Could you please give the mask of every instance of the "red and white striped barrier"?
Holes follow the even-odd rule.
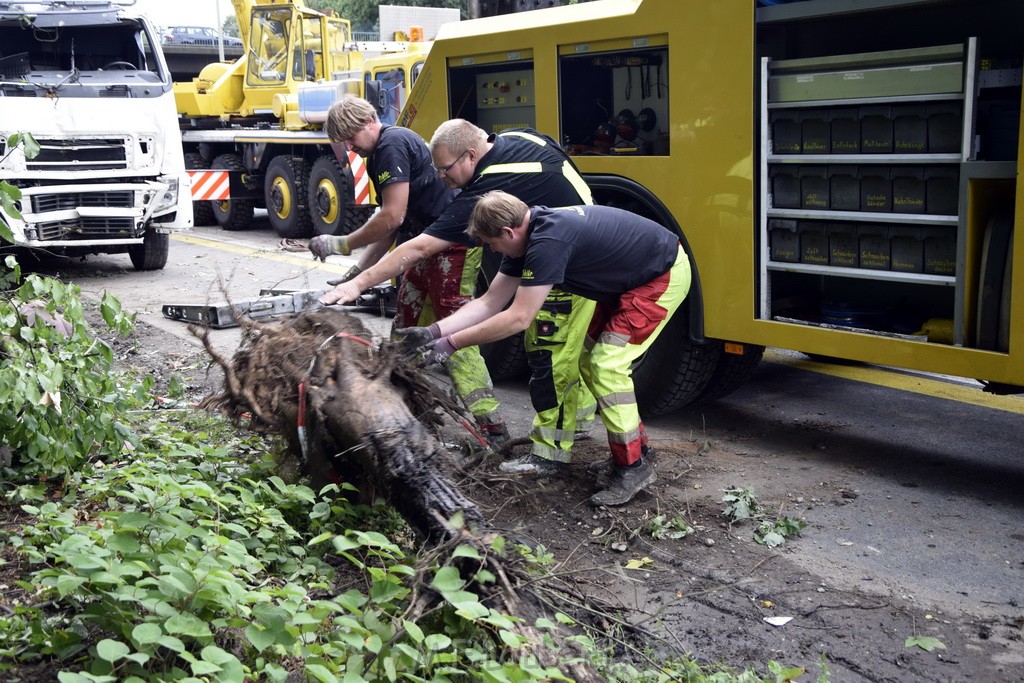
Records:
[[[229,171],[191,170],[187,171],[192,181],[192,188],[191,195],[193,201],[199,201],[214,200],[221,201],[230,199],[230,192]]]

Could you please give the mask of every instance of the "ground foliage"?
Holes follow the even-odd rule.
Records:
[[[0,671],[10,681],[436,680],[557,681],[563,674],[530,655],[519,620],[485,605],[463,577],[466,559],[477,561],[481,545],[452,542],[442,552],[425,550],[394,510],[377,502],[360,505],[351,486],[334,484],[317,491],[282,472],[284,444],[232,422],[191,410],[181,394],[155,401],[151,382],[121,375],[110,367],[107,354],[92,354],[88,368],[118,383],[122,403],[98,403],[93,416],[119,414],[130,435],[118,449],[83,446],[75,471],[55,470],[45,479],[36,468],[5,468],[3,485],[0,623]],[[708,673],[683,658],[640,667],[604,646],[600,637],[562,610],[529,624],[540,646],[573,644],[571,655],[561,652],[563,666],[569,656],[585,659],[606,680],[762,681],[753,671]],[[522,556],[532,582],[543,584],[547,566],[543,555],[494,535],[482,550],[497,557]],[[772,662],[768,678],[784,681],[795,672]],[[60,312],[74,329],[81,322],[64,307]],[[482,571],[473,581],[483,584],[494,579]],[[172,393],[181,385],[171,381],[161,388]],[[32,326],[53,327],[43,315]],[[0,409],[8,419],[11,402]]]

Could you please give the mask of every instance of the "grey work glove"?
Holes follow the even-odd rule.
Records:
[[[420,365],[422,367],[429,367],[435,365],[446,366],[452,354],[458,350],[454,345],[450,336],[446,336],[430,343],[430,346],[424,355]]]
[[[435,323],[427,327],[413,327],[399,328],[395,329],[395,334],[400,337],[399,342],[404,353],[407,357],[411,357],[440,337],[440,330],[438,325]]]
[[[348,245],[347,236],[318,235],[310,239],[308,245],[308,249],[313,253],[314,257],[322,261],[326,260],[327,256],[334,254],[348,255],[352,252]]]
[[[357,265],[353,265],[342,277],[326,281],[328,285],[335,286],[347,282],[353,279],[363,272],[361,268]]]

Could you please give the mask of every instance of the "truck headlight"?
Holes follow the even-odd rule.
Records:
[[[176,207],[178,199],[178,178],[164,178],[163,181],[167,183],[167,187],[159,198],[156,204],[155,211],[158,212]]]

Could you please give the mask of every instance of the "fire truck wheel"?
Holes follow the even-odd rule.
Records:
[[[721,354],[721,345],[717,343],[694,343],[689,337],[689,309],[685,304],[673,316],[654,343],[633,368],[633,375],[635,395],[642,417],[652,417],[673,411],[691,403],[700,395],[713,375]]]
[[[206,201],[192,201],[194,220],[194,226],[209,226],[215,223],[214,213],[212,202]],[[186,170],[201,170],[209,168],[201,154],[197,153],[187,153],[183,156]]]
[[[215,220],[223,229],[232,231],[245,229],[249,227],[253,218],[255,202],[250,199],[228,199],[230,200],[210,202]],[[218,170],[225,170],[237,172],[244,172],[245,168],[241,159],[236,153],[217,155],[211,162],[210,168]]]
[[[348,175],[333,155],[323,155],[315,161],[310,172],[308,189],[309,195],[308,200],[314,233],[320,235],[337,235],[349,233],[351,227],[346,219],[352,192],[352,185]]]
[[[169,246],[169,235],[165,233],[158,233],[153,230],[146,230],[142,245],[132,245],[128,247],[129,257],[135,269],[140,271],[159,270],[164,268],[168,260]]]
[[[748,380],[762,359],[765,347],[752,345],[744,345],[744,354],[737,354],[727,353],[723,350],[708,382],[704,388],[695,399],[693,403],[707,403],[723,397],[733,392]]]
[[[269,164],[264,183],[264,191],[269,221],[279,236],[283,238],[301,238],[313,236],[312,221],[308,204],[308,185],[310,177],[310,166],[302,157],[281,155],[273,158]]]

